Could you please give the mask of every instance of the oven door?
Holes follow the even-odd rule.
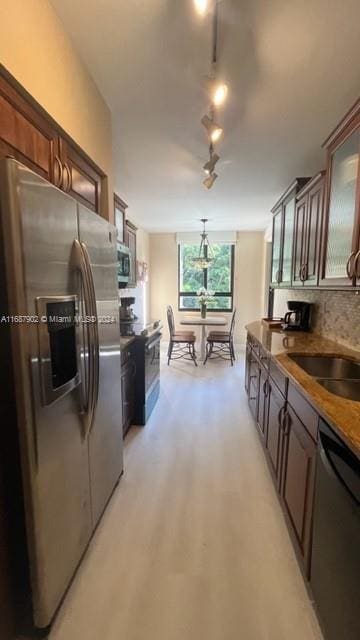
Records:
[[[149,395],[160,379],[160,345],[162,334],[157,334],[151,337],[145,344],[145,396]]]

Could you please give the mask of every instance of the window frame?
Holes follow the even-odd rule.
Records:
[[[231,285],[230,292],[215,292],[215,297],[227,297],[231,299],[231,308],[224,308],[208,309],[210,313],[225,312],[232,313],[234,306],[234,282],[235,260],[235,245],[232,243],[223,243],[225,244],[229,244],[231,249]],[[181,256],[181,243],[179,243],[178,248],[178,311],[190,313],[200,311],[200,309],[187,309],[181,308],[180,303],[181,297],[196,297],[198,292],[180,292],[180,282],[181,276],[180,272]],[[207,269],[203,269],[204,281],[203,287],[207,290]],[[204,254],[206,258],[208,254],[208,248],[207,244],[204,248]],[[187,245],[192,243],[183,243]]]

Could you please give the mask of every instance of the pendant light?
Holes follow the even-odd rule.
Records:
[[[203,224],[203,230],[201,234],[201,241],[199,249],[199,255],[192,260],[194,266],[199,269],[203,270],[208,268],[212,260],[212,251],[206,230],[206,224],[208,221],[208,219],[200,219]]]

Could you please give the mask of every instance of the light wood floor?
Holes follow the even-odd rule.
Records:
[[[172,363],[170,367],[163,366],[161,398],[147,427],[133,429],[126,441],[125,454],[126,472],[112,500],[50,634],[52,640],[319,640],[320,634],[293,552],[260,444],[247,405],[243,387],[243,362],[239,360],[233,369],[226,363],[211,362],[196,369],[191,363]]]

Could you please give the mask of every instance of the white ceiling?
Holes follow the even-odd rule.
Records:
[[[200,228],[199,217],[210,217],[209,229],[262,229],[268,225],[270,207],[294,177],[313,174],[324,166],[323,140],[360,94],[359,44],[360,40],[360,0],[303,0],[299,2],[284,0],[222,0],[220,10],[219,74],[229,83],[230,92],[227,104],[218,116],[225,129],[224,140],[216,146],[221,159],[217,166],[218,179],[209,192],[202,185],[202,166],[207,158],[207,141],[200,120],[207,108],[207,97],[203,87],[203,78],[209,71],[211,22],[196,15],[191,0],[51,0],[60,17],[113,113],[113,140],[116,191],[129,205],[129,216],[149,231],[184,231]]]

